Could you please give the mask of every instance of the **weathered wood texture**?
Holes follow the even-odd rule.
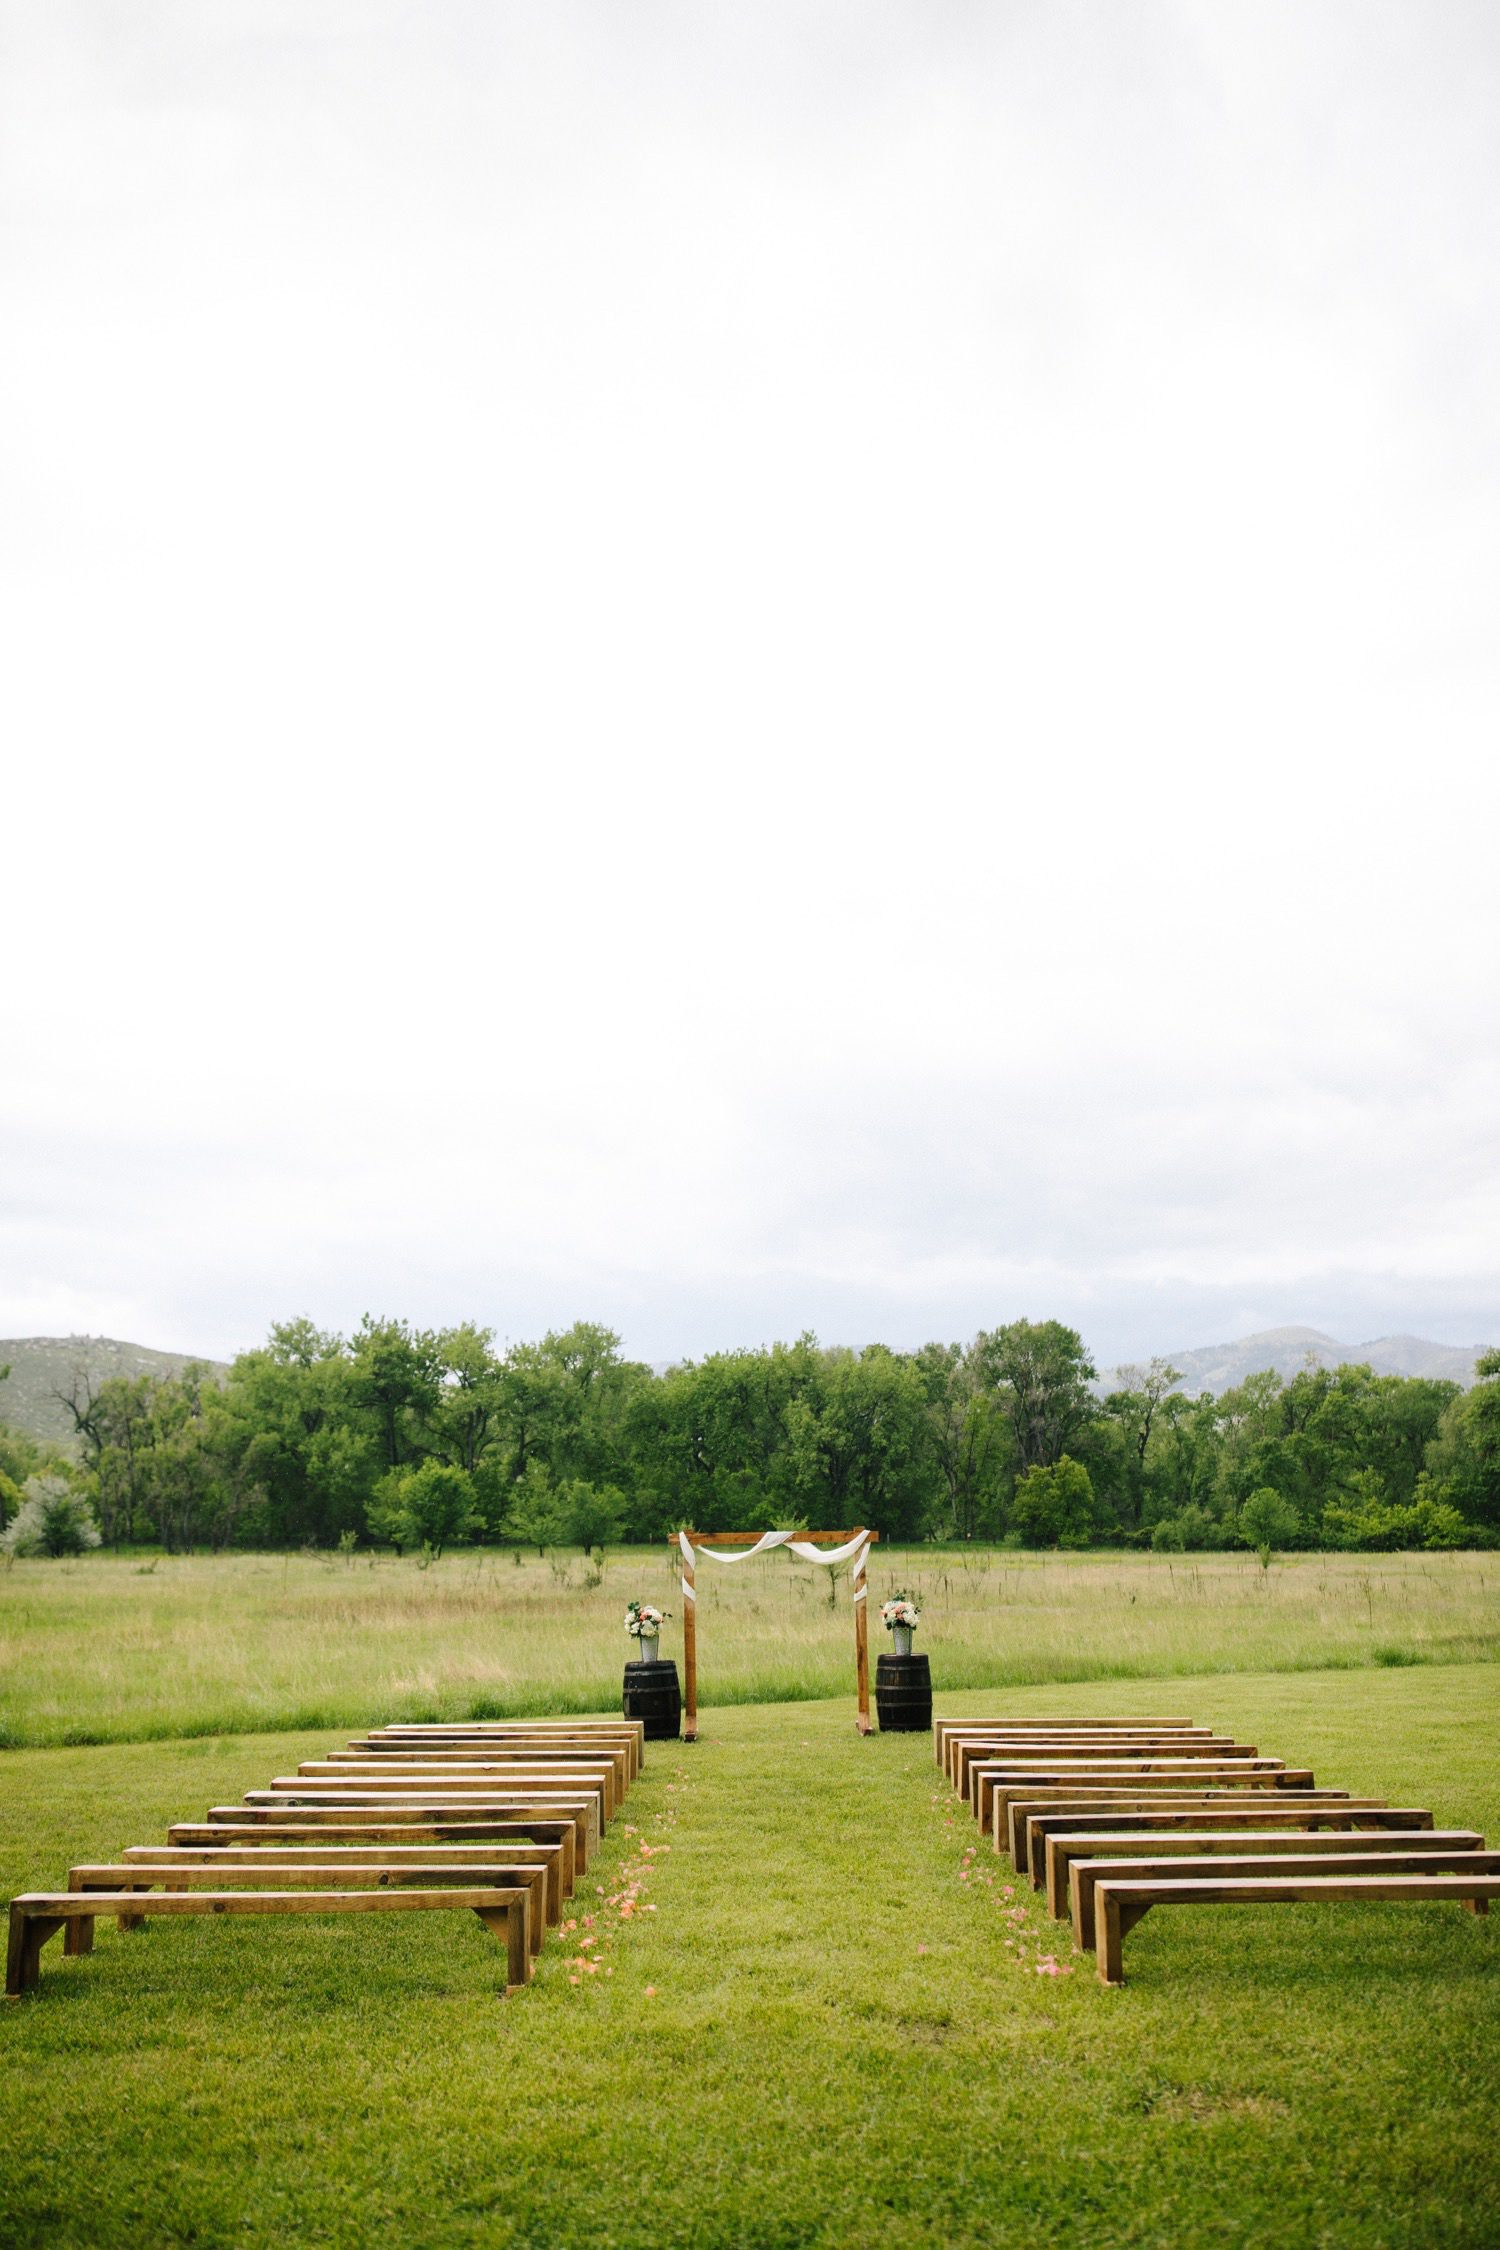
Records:
[[[335,1868],[386,1869],[396,1873],[434,1869],[459,1872],[503,1867],[537,1872],[542,1878],[545,1920],[556,1924],[572,1888],[566,1881],[567,1848],[563,1843],[403,1844],[345,1845],[337,1834],[314,1845],[231,1845],[211,1847],[137,1845],[125,1848],[122,1861],[155,1866],[193,1865],[204,1868],[273,1869],[322,1864]]]
[[[1173,1810],[1160,1803],[1141,1810],[1141,1800],[1126,1800],[1126,1810],[1114,1805],[1039,1812],[1016,1806],[1027,1874],[1034,1889],[1041,1889],[1046,1879],[1047,1852],[1054,1835],[1085,1841],[1094,1834],[1129,1842],[1136,1833],[1156,1837],[1164,1833],[1223,1834],[1230,1850],[1237,1835],[1272,1832],[1347,1834],[1391,1830],[1408,1833],[1433,1831],[1433,1815],[1425,1808],[1391,1808],[1379,1800],[1343,1799],[1324,1804],[1319,1793],[1305,1792],[1292,1804],[1201,1803]]]
[[[1019,1794],[993,1808],[992,1831],[996,1852],[1007,1851],[1018,1873],[1028,1873],[1027,1827],[1032,1816],[1070,1808],[1083,1815],[1091,1813],[1174,1813],[1191,1810],[1246,1810],[1256,1819],[1279,1802],[1269,1791],[1214,1786],[1192,1791],[1148,1786],[1135,1790],[1053,1788]],[[1291,1791],[1282,1802],[1298,1816],[1306,1816],[1310,1807],[1344,1808],[1350,1801],[1346,1792],[1331,1787]]]

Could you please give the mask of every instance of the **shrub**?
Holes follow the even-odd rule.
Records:
[[[1158,1551],[1199,1551],[1227,1544],[1223,1527],[1205,1508],[1190,1503],[1175,1515],[1163,1519],[1154,1527],[1151,1544]]]
[[[430,1459],[415,1468],[386,1477],[370,1510],[371,1528],[401,1548],[418,1548],[430,1562],[447,1545],[467,1541],[479,1523],[472,1480],[465,1471]]]
[[[1246,1498],[1239,1512],[1238,1533],[1244,1543],[1257,1549],[1273,1551],[1293,1544],[1301,1534],[1301,1520],[1295,1508],[1273,1487],[1265,1486],[1257,1489]]]
[[[60,1474],[47,1474],[30,1477],[25,1485],[21,1507],[0,1540],[5,1552],[12,1556],[53,1557],[79,1555],[102,1544],[89,1500]]]
[[[1094,1492],[1087,1468],[1064,1453],[1054,1466],[1034,1466],[1017,1481],[1013,1505],[1013,1522],[1027,1545],[1037,1547],[1065,1543],[1071,1546],[1087,1546],[1095,1521]]]

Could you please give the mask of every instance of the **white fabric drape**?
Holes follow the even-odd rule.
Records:
[[[681,1553],[690,1567],[698,1556],[706,1555],[720,1563],[737,1563],[784,1545],[801,1559],[830,1567],[860,1557],[855,1576],[862,1575],[863,1553],[871,1542],[868,1530],[860,1530],[844,1545],[833,1549],[819,1548],[791,1531],[767,1531],[753,1546],[737,1551],[728,1551],[712,1546],[694,1546],[685,1530],[680,1530],[678,1536]]]

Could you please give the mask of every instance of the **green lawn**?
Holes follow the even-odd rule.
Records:
[[[575,1712],[606,1707],[619,1696],[625,1602],[636,1595],[674,1612],[663,1653],[680,1653],[681,1601],[667,1546],[614,1552],[597,1568],[575,1553],[514,1558],[488,1549],[450,1555],[429,1568],[390,1556],[89,1557],[78,1563],[31,1561],[0,1570],[0,1744],[23,1747],[365,1724],[371,1720]],[[1500,1657],[1500,1555],[1297,1555],[1263,1571],[1253,1555],[1049,1555],[985,1548],[878,1549],[871,1560],[871,1604],[899,1585],[916,1588],[924,1614],[922,1645],[937,1651],[948,1689],[1094,1679],[1123,1681],[1249,1669],[1268,1672],[1407,1663],[1462,1664]],[[850,1675],[852,1638],[848,1583],[776,1555],[728,1569],[707,1561],[699,1571],[701,1691],[705,1704],[811,1701],[842,1693]]]
[[[1500,2236],[1500,1926],[1447,1907],[1293,1907],[1178,1911],[1149,1918],[1128,1944],[1126,1988],[1103,1991],[1028,1889],[1007,1899],[1006,1872],[943,1790],[926,1736],[857,1739],[848,1699],[710,1710],[699,1745],[657,1747],[577,1905],[597,1922],[549,1945],[536,1985],[501,2002],[502,1953],[474,1922],[456,1916],[103,1929],[93,1958],[66,1963],[49,1948],[40,1996],[5,2011],[0,2240],[11,2246],[501,2246],[789,2250],[860,2243],[1080,2245],[1485,2246]],[[1175,1709],[1224,1725],[1335,1782],[1500,1832],[1500,1671],[1449,1664],[1018,1688],[1003,1699],[1016,1713]],[[0,1765],[5,1888],[34,1887],[253,1785],[335,1738],[327,1732],[7,1753]],[[643,1839],[655,1845],[644,1914],[623,1925],[606,1902]],[[582,1935],[601,1935],[606,1974],[569,1969]],[[992,1707],[992,1692],[938,1696],[940,1710]]]

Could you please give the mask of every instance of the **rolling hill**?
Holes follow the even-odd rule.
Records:
[[[1405,1334],[1354,1344],[1342,1343],[1323,1332],[1305,1326],[1285,1326],[1221,1344],[1169,1352],[1164,1357],[1183,1374],[1180,1388],[1189,1395],[1217,1394],[1240,1383],[1256,1372],[1272,1368],[1287,1381],[1311,1361],[1328,1369],[1343,1364],[1369,1364],[1377,1374],[1429,1377],[1473,1385],[1475,1360],[1484,1346],[1454,1347]],[[1119,1369],[1104,1374],[1100,1387],[1103,1391],[1118,1387]]]
[[[192,1362],[195,1355],[167,1352],[106,1337],[72,1336],[64,1338],[31,1338],[0,1340],[0,1367],[10,1366],[9,1378],[0,1384],[0,1420],[34,1437],[73,1449],[74,1439],[73,1419],[59,1394],[66,1394],[75,1380],[89,1378],[95,1385],[112,1376],[173,1375]],[[221,1363],[200,1360],[196,1363],[221,1368]]]

